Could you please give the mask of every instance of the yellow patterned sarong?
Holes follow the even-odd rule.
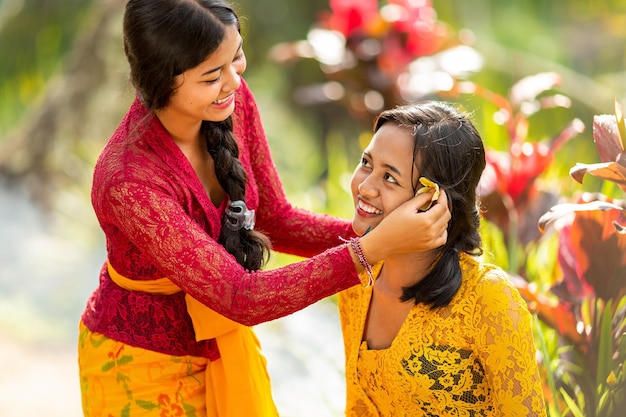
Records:
[[[89,330],[81,323],[79,346],[79,359],[83,408],[86,416],[96,417],[123,416],[188,416],[201,417],[278,416],[271,394],[271,389],[264,357],[261,353],[259,341],[251,328],[232,321],[218,314],[187,295],[187,308],[192,320],[197,340],[216,338],[221,358],[215,361],[191,356],[171,356],[121,343]],[[126,289],[163,294],[172,294],[181,290],[167,278],[154,281],[134,281],[120,275],[109,265],[109,274],[115,283]]]
[[[156,416],[161,417],[188,416],[203,417],[216,414],[207,413],[205,377],[208,359],[199,357],[167,355],[128,345],[109,338],[101,334],[92,332],[81,322],[80,326],[79,353],[80,380],[84,415],[89,417]]]

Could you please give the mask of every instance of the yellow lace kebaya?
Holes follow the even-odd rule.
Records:
[[[473,417],[484,416],[545,416],[546,412],[536,359],[531,327],[531,316],[524,301],[503,271],[492,265],[482,264],[470,256],[462,253],[460,257],[463,279],[460,289],[448,306],[436,309],[420,304],[412,307],[391,345],[386,349],[370,350],[363,339],[364,327],[373,287],[356,286],[339,293],[339,307],[345,347],[347,391],[346,417],[392,416],[396,417],[443,416]],[[382,262],[374,266],[374,275],[378,276],[382,267]]]

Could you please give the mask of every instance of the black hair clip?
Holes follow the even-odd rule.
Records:
[[[225,224],[230,230],[237,231],[241,229],[242,227],[247,230],[253,230],[255,223],[255,210],[248,210],[248,209],[244,201],[240,200],[236,200],[231,202],[225,213],[228,218]]]

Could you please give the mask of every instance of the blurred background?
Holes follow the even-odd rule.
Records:
[[[597,144],[608,140],[623,152],[623,124],[619,103],[626,103],[626,0],[507,1],[485,0],[399,0],[391,1],[310,0],[302,3],[283,0],[240,0],[233,3],[242,18],[248,67],[245,77],[256,96],[266,132],[288,196],[295,205],[347,218],[352,216],[348,182],[363,145],[369,140],[373,118],[380,110],[409,101],[427,99],[450,100],[471,114],[490,151],[489,164],[480,192],[485,211],[483,227],[487,258],[509,271],[536,317],[536,338],[550,416],[613,416],[624,406],[626,244],[623,232],[626,163],[615,164],[616,156],[600,152]],[[91,174],[96,158],[133,99],[121,38],[123,0],[0,0],[0,415],[39,415],[73,417],[81,415],[75,349],[78,320],[105,258],[104,241],[90,205]],[[335,305],[332,297],[293,315],[257,327],[268,358],[279,409],[284,417],[343,415],[343,349]],[[540,217],[559,203],[590,203],[584,211],[562,210],[539,230]],[[576,163],[603,164],[604,171],[589,169],[583,183],[575,181],[568,173]],[[274,254],[269,268],[295,260],[289,256]],[[596,128],[597,115],[610,115],[607,129]],[[599,203],[610,202],[619,208],[608,210]]]

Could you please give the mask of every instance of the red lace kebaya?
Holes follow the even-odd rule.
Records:
[[[274,250],[309,257],[328,249],[325,254],[274,271],[248,272],[217,242],[220,230],[220,220],[228,203],[227,197],[217,208],[211,201],[189,162],[155,116],[137,98],[105,147],[96,165],[93,180],[92,203],[105,236],[108,260],[121,275],[136,280],[151,280],[167,277],[184,291],[173,295],[162,295],[124,290],[110,280],[105,263],[101,271],[99,285],[90,298],[82,318],[89,329],[130,345],[174,355],[195,355],[214,359],[220,356],[213,340],[196,342],[184,298],[185,292],[226,317],[246,325],[253,325],[290,314],[314,302],[360,282],[347,246],[342,244],[340,237],[349,238],[354,235],[349,222],[292,207],[287,200],[269,150],[253,95],[243,81],[236,95],[236,108],[233,115],[234,131],[240,151],[239,158],[247,174],[246,206],[256,212],[256,229],[270,237]]]

